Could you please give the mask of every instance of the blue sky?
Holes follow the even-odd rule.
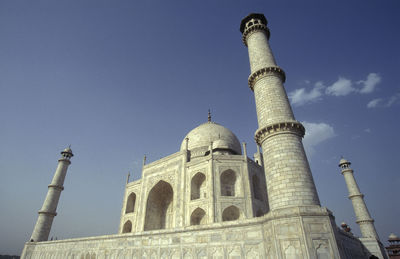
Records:
[[[254,97],[247,85],[249,70],[247,50],[241,41],[239,29],[240,20],[250,12],[264,13],[268,20],[271,33],[270,43],[277,62],[287,73],[286,86],[297,120],[304,122],[307,132],[305,143],[321,203],[332,210],[338,224],[345,220],[357,235],[359,234],[343,177],[337,165],[342,155],[352,162],[355,174],[381,238],[385,243],[390,231],[400,235],[400,209],[396,200],[400,184],[399,135],[400,87],[398,77],[400,65],[400,37],[398,33],[400,3],[395,1],[214,1],[132,1],[19,1],[4,0],[0,2],[0,170],[0,254],[19,254],[30,236],[56,166],[60,151],[71,143],[75,155],[67,175],[51,235],[59,239],[117,233],[126,176],[128,170],[138,180],[144,153],[152,161],[178,151],[184,136],[193,128],[207,120],[207,110],[211,108],[213,120],[232,130],[240,140],[248,143],[248,155],[256,151],[253,138],[257,125]]]

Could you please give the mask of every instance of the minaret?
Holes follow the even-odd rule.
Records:
[[[346,184],[349,192],[349,198],[352,202],[356,217],[356,222],[359,226],[361,231],[362,237],[367,238],[374,238],[379,241],[379,238],[374,225],[374,221],[371,217],[368,210],[363,197],[365,196],[361,193],[353,174],[353,170],[350,167],[350,162],[343,158],[339,161],[339,167],[341,168],[341,172],[345,179]]]
[[[270,34],[265,15],[252,13],[243,19],[240,26],[240,30],[243,34],[242,39],[244,43],[248,48],[251,72],[248,81],[250,88],[254,93],[259,127],[255,134],[255,141],[262,147],[267,185],[269,205],[271,210],[294,206],[320,205],[314,182],[302,142],[305,130],[302,124],[295,120],[288,98],[283,85],[285,78],[285,73],[276,63],[268,43]]]
[[[51,183],[48,187],[48,191],[44,202],[42,207],[38,213],[39,213],[38,219],[35,226],[31,237],[31,241],[34,242],[47,241],[51,228],[54,217],[57,215],[56,211],[61,192],[64,188],[63,185],[64,181],[67,171],[67,169],[70,164],[70,159],[73,155],[72,151],[69,146],[61,152],[61,157],[58,161],[58,165]]]

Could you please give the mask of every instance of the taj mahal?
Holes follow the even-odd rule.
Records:
[[[358,238],[350,232],[345,224],[336,226],[334,213],[321,205],[302,141],[306,129],[295,118],[284,87],[285,71],[277,65],[269,44],[270,33],[264,14],[252,13],[245,17],[240,24],[241,39],[248,50],[250,65],[249,87],[254,94],[258,125],[253,125],[258,148],[252,159],[248,157],[245,143],[241,143],[232,131],[212,120],[210,112],[207,120],[192,130],[183,138],[179,151],[150,163],[143,160],[141,179],[132,182],[127,177],[118,233],[102,236],[48,241],[49,235],[69,165],[73,156],[71,148],[63,150],[56,170],[30,239],[25,245],[21,258],[66,258],[85,259],[130,258],[255,258],[293,259],[310,258],[316,259],[343,258],[388,258],[356,181],[350,162],[343,158],[339,162],[340,171],[344,177],[362,236]]]

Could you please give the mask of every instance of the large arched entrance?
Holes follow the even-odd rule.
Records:
[[[159,181],[151,190],[149,193],[146,205],[146,212],[145,219],[144,230],[153,230],[170,228],[172,227],[173,209],[173,190],[170,184],[164,181]]]

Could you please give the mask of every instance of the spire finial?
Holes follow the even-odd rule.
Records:
[[[208,122],[211,122],[211,113],[209,108],[208,111]]]

